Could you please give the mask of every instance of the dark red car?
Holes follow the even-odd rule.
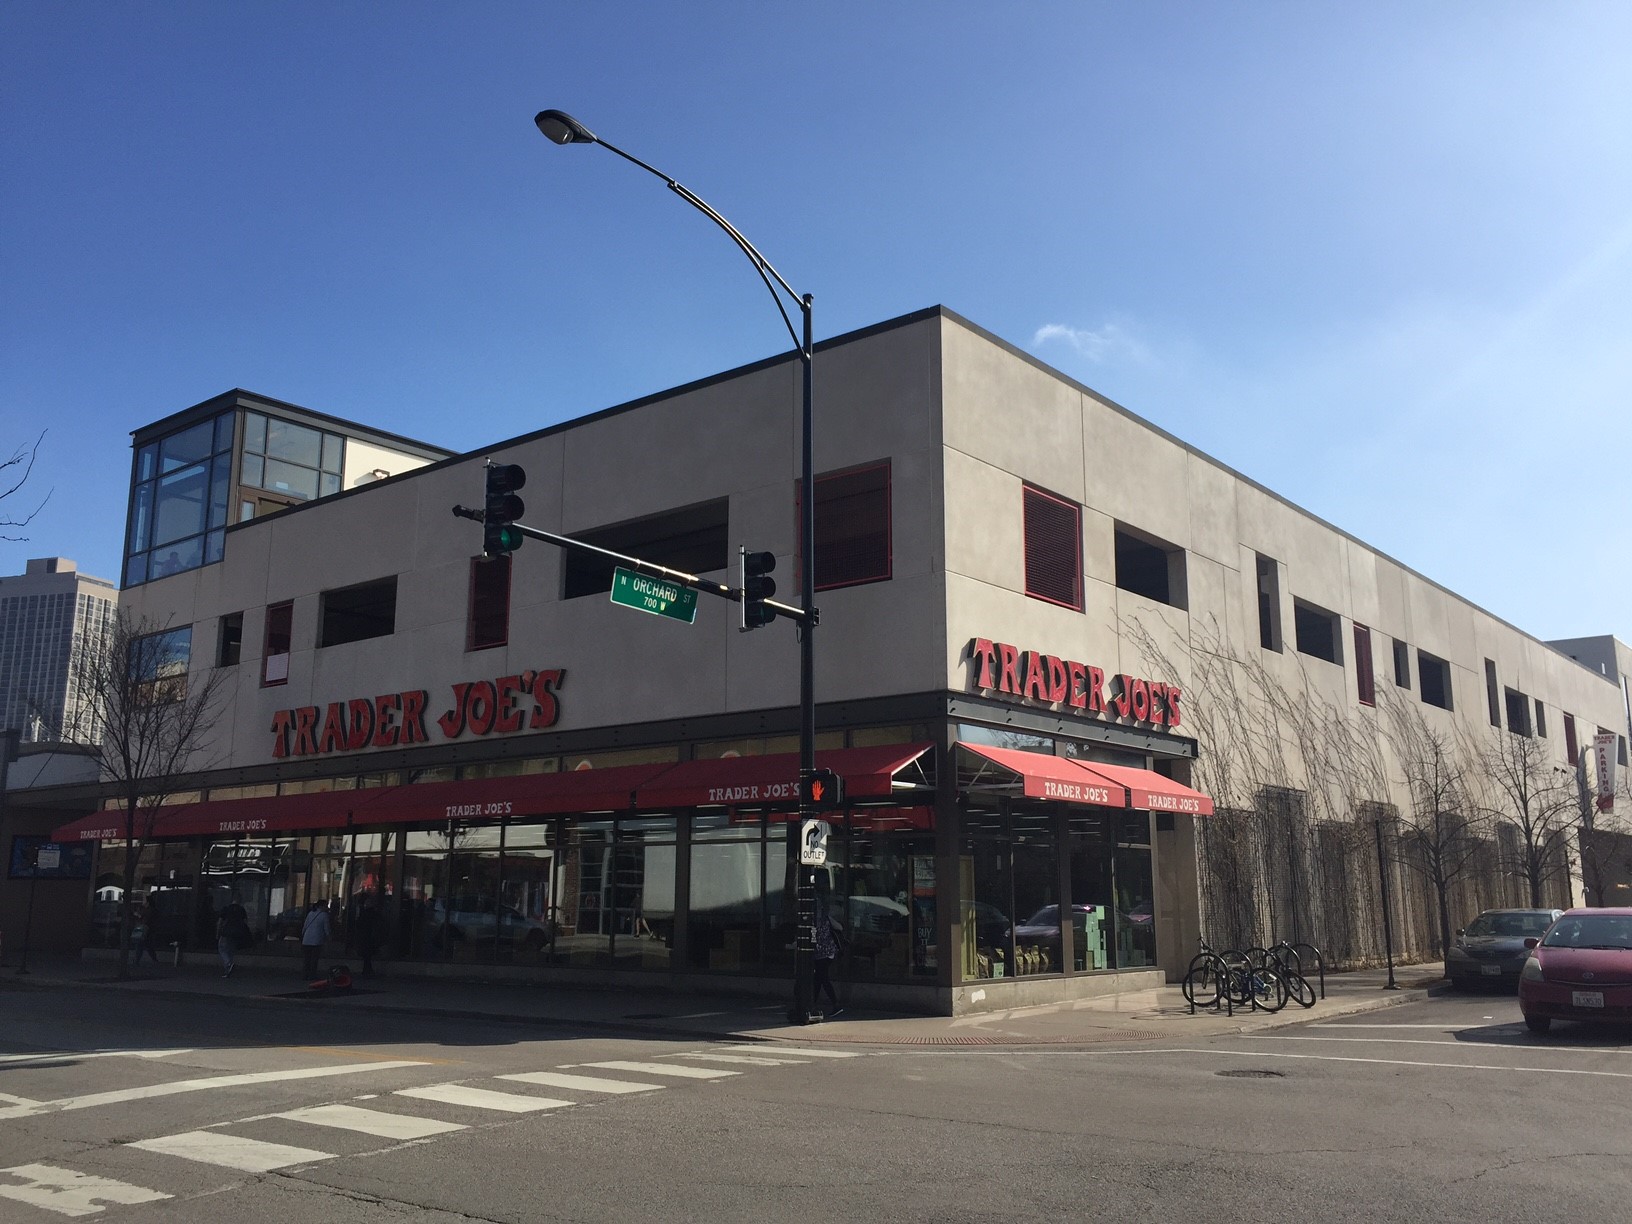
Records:
[[[1526,1024],[1534,1033],[1547,1033],[1554,1019],[1632,1023],[1632,908],[1569,909],[1537,940],[1525,941],[1533,946],[1519,978],[1519,1002]]]

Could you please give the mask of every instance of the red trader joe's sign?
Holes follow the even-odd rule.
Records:
[[[407,691],[276,711],[272,722],[273,758],[281,758],[357,751],[430,742],[426,719],[430,693],[426,690]],[[443,739],[457,739],[467,731],[476,736],[549,728],[559,720],[559,704],[556,693],[564,681],[564,669],[546,669],[495,678],[456,683],[451,686],[451,706],[432,723]]]
[[[974,665],[974,688],[1055,706],[1083,714],[1170,727],[1180,726],[1182,690],[1177,686],[1123,674],[1107,677],[1102,668],[978,637],[970,642],[969,657]]]

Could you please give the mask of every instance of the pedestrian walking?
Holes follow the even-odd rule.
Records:
[[[246,910],[234,894],[219,913],[216,930],[218,954],[223,967],[223,977],[230,977],[235,969],[235,952],[248,943],[250,932]]]
[[[842,1013],[834,986],[830,978],[830,970],[832,963],[839,955],[842,949],[842,931],[829,910],[823,905],[815,923],[812,969],[812,1003],[819,1005],[821,993],[825,992],[831,1004],[826,1015],[833,1017]]]
[[[160,964],[154,948],[158,938],[158,909],[151,890],[142,902],[132,934],[132,940],[135,948],[134,961],[139,964],[144,953],[156,965]]]
[[[331,936],[331,928],[328,907],[325,902],[313,902],[303,924],[301,939],[305,977],[309,980],[317,975],[322,948]]]

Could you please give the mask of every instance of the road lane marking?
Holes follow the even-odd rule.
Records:
[[[103,1212],[103,1204],[134,1205],[168,1199],[171,1195],[126,1183],[42,1164],[28,1164],[4,1169],[0,1172],[23,1179],[27,1185],[0,1184],[0,1196],[75,1218]]]
[[[383,1062],[394,1061],[395,1056],[388,1054],[372,1054],[361,1050],[336,1047],[308,1046],[276,1047],[300,1053],[310,1053],[351,1059],[355,1061],[370,1060]],[[465,1060],[422,1057],[418,1061],[425,1065],[458,1065]]]
[[[781,1057],[775,1058],[742,1054],[736,1054],[701,1052],[693,1052],[684,1054],[666,1055],[660,1056],[666,1058],[682,1058],[694,1060],[765,1067],[792,1065],[808,1065],[805,1060]]]
[[[1632,1072],[1616,1072],[1585,1069],[1508,1066],[1496,1064],[1448,1063],[1332,1055],[1277,1053],[1259,1051],[1188,1048],[1109,1050],[1090,1051],[1091,1054],[1107,1057],[1122,1055],[1190,1054],[1246,1058],[1271,1058],[1459,1070],[1485,1070],[1509,1073],[1531,1073],[1632,1079]]]
[[[252,1173],[261,1173],[300,1164],[307,1164],[335,1158],[335,1154],[295,1146],[266,1142],[216,1131],[200,1130],[133,1142],[129,1147]]]
[[[14,1105],[29,1106],[36,1105],[41,1102],[33,1099],[0,1092],[0,1100]]]
[[[1442,1031],[1454,1031],[1481,1026],[1464,1022],[1460,1023],[1432,1024],[1416,1024],[1346,1023],[1335,1021],[1310,1023],[1310,1028],[1399,1029],[1430,1029]],[[1513,1021],[1514,1025],[1521,1021]]]
[[[1486,1047],[1527,1049],[1540,1053],[1564,1053],[1627,1054],[1632,1052],[1628,1048],[1550,1045],[1532,1040],[1505,1040],[1491,1039],[1436,1041],[1417,1038],[1294,1036],[1240,1034],[1252,1040],[1341,1042],[1367,1044],[1395,1044],[1453,1046],[1464,1049]]]
[[[650,1062],[613,1060],[573,1065],[602,1069],[626,1071],[642,1074],[698,1079],[718,1079],[737,1075],[741,1072],[711,1068],[700,1068]]]
[[[614,1094],[636,1093],[663,1089],[665,1085],[568,1074],[556,1072],[533,1072],[499,1075],[494,1078],[559,1088]]]
[[[42,1061],[60,1061],[66,1059],[77,1059],[129,1057],[147,1059],[157,1059],[195,1052],[192,1048],[144,1050],[124,1049],[69,1050],[47,1051],[27,1054],[19,1053],[0,1055],[0,1064],[12,1064]]]
[[[381,1138],[406,1141],[467,1129],[463,1124],[389,1113],[342,1104],[334,1104],[294,1110],[270,1116],[362,1133]]]
[[[721,1046],[722,1052],[778,1055],[785,1053],[791,1057],[808,1058],[844,1059],[867,1056],[861,1051],[844,1051],[752,1043],[752,1044]]]
[[[573,1102],[555,1099],[522,1095],[475,1088],[458,1084],[442,1084],[396,1091],[396,1095],[482,1109],[491,1109],[515,1113],[523,1113],[571,1106]]]
[[[339,1066],[237,1074],[191,1079],[39,1102],[31,1105],[16,1105],[0,1109],[0,1120],[76,1110],[186,1093],[277,1082],[330,1077],[423,1066],[419,1061],[400,1060],[394,1062],[353,1064]]]

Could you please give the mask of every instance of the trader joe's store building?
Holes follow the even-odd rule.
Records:
[[[799,368],[792,356],[768,361],[458,456],[245,392],[231,392],[137,431],[124,607],[166,630],[176,673],[225,669],[229,696],[195,765],[199,785],[161,808],[134,886],[154,895],[169,935],[201,950],[213,946],[213,913],[234,896],[249,909],[259,954],[294,952],[302,911],[321,901],[334,913],[333,957],[348,954],[360,912],[376,905],[394,972],[472,972],[537,979],[786,990],[792,964],[786,825],[796,807],[797,629],[785,620],[743,633],[734,603],[702,597],[693,624],[611,604],[612,569],[534,541],[496,561],[481,558],[481,527],[449,511],[481,502],[485,459],[522,465],[526,523],[733,584],[738,546],[773,551],[784,591],[796,589]],[[1252,558],[1278,555],[1288,624],[1294,589],[1338,617],[1376,596],[1331,556],[1365,554],[1375,577],[1435,606],[1419,625],[1382,626],[1400,639],[1472,616],[1526,652],[1536,643],[961,319],[939,307],[829,341],[817,353],[818,764],[838,770],[847,785],[818,889],[850,934],[836,976],[851,999],[948,1014],[1124,989],[1180,974],[1198,934],[1194,829],[1213,803],[1191,787],[1185,676],[1161,673],[1134,647],[1129,625],[1180,659],[1193,617],[1236,627],[1256,650],[1261,599]],[[97,841],[92,942],[110,943],[124,855],[119,814],[103,809],[61,827],[58,838]],[[158,525],[183,521],[205,541],[176,567]],[[278,477],[333,470],[335,482],[273,487]],[[1424,648],[1460,665],[1463,644],[1424,637]],[[1333,690],[1355,693],[1351,657],[1337,664]]]

